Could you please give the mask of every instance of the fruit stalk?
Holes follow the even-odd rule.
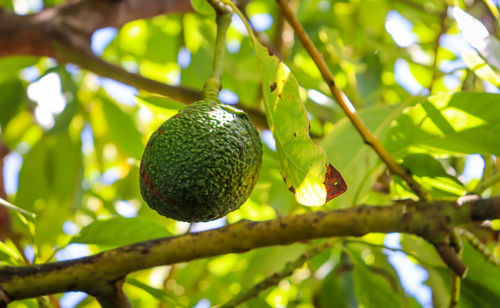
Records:
[[[216,13],[217,33],[215,46],[213,67],[212,72],[209,78],[204,84],[203,93],[205,99],[208,100],[218,101],[218,96],[219,92],[222,87],[221,78],[223,71],[224,58],[226,41],[226,35],[232,19],[232,15],[233,11],[230,7],[218,0],[207,0],[212,6],[215,9]]]

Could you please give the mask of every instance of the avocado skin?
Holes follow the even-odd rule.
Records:
[[[238,109],[212,101],[202,100],[188,106],[162,124],[150,137],[141,160],[140,175],[140,190],[143,198],[150,207],[162,215],[179,221],[194,222],[213,220],[224,216],[240,207],[246,200],[255,186],[262,162],[262,147],[258,132],[246,114]]]

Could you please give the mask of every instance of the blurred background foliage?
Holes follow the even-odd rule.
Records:
[[[403,182],[390,178],[384,165],[330,98],[328,88],[310,57],[296,40],[274,1],[255,0],[246,2],[245,11],[263,43],[271,47],[295,75],[301,87],[300,101],[306,105],[311,123],[311,133],[346,179],[350,190],[321,208],[299,206],[283,182],[272,136],[267,129],[260,130],[265,144],[263,167],[256,187],[249,200],[238,210],[215,222],[190,225],[161,217],[145,205],[138,191],[138,165],[148,137],[162,122],[177,112],[183,105],[96,75],[70,64],[62,65],[51,59],[22,56],[0,58],[0,141],[8,150],[2,165],[6,196],[15,205],[38,214],[34,220],[10,211],[12,226],[7,239],[0,246],[0,264],[17,265],[71,259],[139,241],[214,228],[243,219],[263,220],[310,211],[348,207],[364,203],[383,206],[395,199],[415,197]],[[369,128],[381,139],[390,153],[410,170],[434,198],[451,199],[473,192],[487,197],[499,194],[500,108],[498,60],[500,56],[498,1],[454,1],[389,0],[345,1],[309,0],[291,2],[299,18],[333,72],[337,86],[343,89]],[[443,264],[431,245],[411,235],[371,234],[359,239],[347,239],[309,260],[289,277],[245,303],[242,307],[444,307],[449,303],[451,271]],[[160,82],[200,89],[211,71],[215,31],[214,15],[199,1],[192,1],[198,11],[129,22],[119,29],[108,28],[97,31],[92,38],[92,50],[105,60]],[[124,289],[135,307],[203,307],[223,303],[282,268],[313,244],[272,247],[136,272],[128,277]],[[237,17],[229,30],[221,101],[261,110],[260,74],[249,38]],[[485,261],[483,256],[467,244],[463,256],[471,271],[463,283],[460,307],[492,307],[500,302],[500,269]],[[61,4],[63,0],[0,0],[0,6],[24,14]],[[53,296],[64,307],[98,307],[96,301],[80,292]],[[500,256],[500,247],[496,239],[485,235],[483,239],[496,256]],[[14,307],[37,307],[35,299],[10,304]],[[500,222],[492,221],[491,229],[500,230]],[[279,121],[294,121],[283,116]]]

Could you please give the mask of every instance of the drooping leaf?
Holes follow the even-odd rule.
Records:
[[[452,94],[441,94],[431,97],[417,105],[406,109],[400,117],[396,120],[389,133],[386,142],[386,148],[396,157],[403,157],[405,153],[420,149],[449,153],[469,154],[474,153],[500,155],[500,107],[500,94],[461,92]]]
[[[324,150],[312,141],[309,135],[309,122],[304,105],[300,98],[298,82],[289,69],[251,34],[251,38],[261,73],[262,83],[262,94],[265,107],[267,120],[274,137],[281,164],[281,172],[287,186],[294,194],[298,203],[310,206],[319,206],[346,191],[347,186],[341,175],[329,162]],[[247,25],[247,32],[252,33],[251,28]]]
[[[167,229],[160,224],[150,220],[138,217],[132,218],[115,217],[105,220],[97,220],[86,226],[81,230],[80,234],[74,237],[70,242],[74,243],[93,244],[109,246],[117,246],[126,245],[142,241],[165,237],[172,235]]]

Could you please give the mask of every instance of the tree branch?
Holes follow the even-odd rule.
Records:
[[[93,294],[99,294],[103,283],[117,281],[132,272],[147,268],[187,261],[230,253],[240,253],[256,248],[274,245],[284,245],[310,239],[337,236],[360,236],[373,232],[400,232],[418,235],[426,239],[435,238],[438,233],[449,234],[451,227],[500,218],[500,196],[488,199],[473,200],[460,206],[451,201],[419,202],[414,201],[381,207],[361,206],[347,209],[324,212],[316,212],[293,216],[289,216],[261,222],[243,221],[219,229],[173,237],[158,239],[122,247],[84,258],[54,263],[16,267],[0,267],[0,287],[5,293],[5,297],[12,301],[47,294],[78,290]]]

